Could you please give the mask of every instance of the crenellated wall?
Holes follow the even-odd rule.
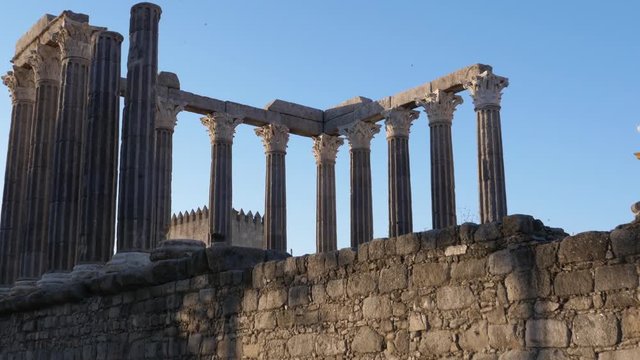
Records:
[[[479,225],[471,224],[371,241],[357,248],[306,256],[282,258],[276,253],[244,248],[208,248],[183,258],[160,260],[136,271],[107,274],[62,288],[0,299],[0,359],[52,358],[141,359],[145,358],[340,359],[580,359],[623,360],[640,358],[640,311],[638,285],[640,245],[640,222],[621,226],[610,232],[589,232],[569,236],[528,216],[514,215],[495,223]]]
[[[169,239],[193,239],[202,241],[209,246],[209,228],[208,224],[209,218],[209,209],[205,206],[201,209],[182,212],[172,215],[170,226],[167,237]],[[262,240],[263,236],[263,218],[258,212],[254,215],[250,210],[246,215],[242,209],[239,212],[232,208],[231,225],[231,241],[232,245],[237,246],[259,248],[263,248]]]

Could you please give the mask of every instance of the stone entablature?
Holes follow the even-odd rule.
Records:
[[[0,354],[7,357],[129,358],[202,358],[285,359],[327,357],[370,359],[379,354],[387,358],[544,359],[634,359],[640,357],[640,305],[637,301],[640,223],[621,226],[610,232],[587,232],[569,236],[561,230],[548,228],[530,216],[517,215],[504,218],[502,222],[463,225],[387,239],[378,239],[357,248],[283,259],[265,251],[211,248],[183,254],[178,259],[159,256],[150,265],[132,272],[106,274],[57,289],[44,290],[0,300]]]

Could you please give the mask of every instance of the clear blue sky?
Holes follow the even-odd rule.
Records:
[[[160,34],[160,70],[178,73],[183,89],[215,98],[261,107],[276,98],[325,109],[357,95],[378,99],[415,86],[474,63],[492,64],[495,73],[509,78],[510,84],[503,94],[502,124],[509,213],[527,213],[571,233],[589,230],[607,230],[632,219],[629,206],[640,198],[640,163],[632,154],[640,150],[639,117],[640,3],[632,1],[347,1],[324,1],[158,1],[163,9]],[[9,71],[16,40],[44,13],[58,14],[66,9],[89,14],[92,23],[127,35],[131,1],[4,1],[0,57]],[[209,139],[196,114],[181,113],[174,137],[173,211],[179,211],[205,205],[208,198],[209,168]],[[288,216],[288,244],[296,255],[315,251],[315,168],[310,139],[291,136],[287,158]],[[470,97],[463,92],[465,102],[455,114],[453,130],[458,219],[478,222],[476,124]],[[247,124],[238,128],[234,146],[234,208],[264,212],[264,161],[262,144]],[[428,126],[424,113],[413,125],[410,141],[414,231],[431,229]],[[381,132],[372,143],[375,237],[387,235],[387,197],[386,142]],[[339,248],[349,245],[349,175],[348,146],[342,146],[336,164]],[[10,115],[9,95],[0,97],[0,173],[4,170]],[[128,41],[123,44],[123,76]]]

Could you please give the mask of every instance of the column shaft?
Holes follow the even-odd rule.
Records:
[[[316,249],[317,253],[337,250],[337,245],[336,206],[335,174],[335,163],[323,163],[317,165],[317,179],[316,188],[317,194],[316,205]]]
[[[36,80],[36,99],[28,170],[27,197],[27,217],[21,264],[20,279],[37,279],[47,268],[47,228],[49,213],[51,181],[51,156],[55,123],[58,105],[59,82],[51,80]]]
[[[286,183],[285,152],[267,152],[266,157],[265,199],[265,211],[263,229],[264,249],[271,249],[283,252],[287,252],[286,213]]]
[[[28,162],[30,137],[32,128],[34,102],[33,75],[31,71],[23,69],[17,69],[2,79],[12,93],[13,103],[4,184],[2,207],[0,215],[0,287],[12,285],[18,275],[20,262],[20,245],[23,241],[24,219],[26,215],[25,203],[26,199],[27,166]]]
[[[83,127],[85,119],[88,83],[89,67],[89,59],[73,58],[64,58],[62,62],[62,80],[53,154],[52,184],[49,222],[48,249],[49,258],[48,265],[48,271],[52,272],[72,270],[75,263],[78,234],[78,225],[80,204],[82,147],[83,147]]]
[[[141,3],[132,7],[131,12],[127,69],[127,85],[124,109],[120,169],[117,233],[118,241],[118,252],[150,250],[154,234],[155,194],[153,186],[154,146],[154,125],[156,106],[156,93],[158,54],[158,25],[162,10],[156,5],[148,3]]]
[[[209,213],[210,219],[209,223],[210,243],[212,245],[226,242],[230,243],[231,237],[232,186],[232,144],[219,141],[213,141],[211,149],[211,169],[210,184]]]
[[[115,233],[116,196],[118,153],[119,116],[120,105],[119,94],[121,47],[122,35],[112,32],[103,32],[93,37],[94,47],[91,66],[84,148],[83,174],[77,259],[77,263],[94,263],[101,264],[109,261],[113,253]]]
[[[408,137],[393,137],[388,139],[388,153],[389,158],[388,162],[389,192],[389,237],[393,237],[412,232],[412,210],[411,193],[410,170],[409,156]]]
[[[499,107],[488,107],[477,110],[478,132],[478,158],[480,193],[480,202],[481,222],[484,223],[501,220],[507,213],[506,191],[504,171],[500,116]]]
[[[350,171],[351,191],[350,199],[351,201],[351,246],[356,247],[361,244],[372,240],[373,236],[372,192],[370,157],[370,149],[351,149],[350,153],[351,157]]]
[[[171,195],[172,173],[172,142],[173,130],[162,128],[156,128],[155,151],[156,162],[155,167],[155,174],[154,178],[156,183],[155,187],[157,192],[156,219],[156,242],[155,247],[161,241],[166,240],[166,236],[170,226],[171,214]]]
[[[443,123],[435,123],[430,126],[431,162],[431,185],[432,207],[432,224],[434,229],[438,229],[456,225],[455,186],[453,160],[453,152],[451,140],[451,124]]]

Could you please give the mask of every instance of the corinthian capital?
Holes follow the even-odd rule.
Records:
[[[183,111],[186,104],[176,102],[168,98],[159,96],[158,95],[156,103],[156,108],[155,129],[165,129],[173,131],[176,125],[177,121],[177,114],[182,111]]]
[[[91,37],[93,30],[88,23],[84,23],[72,20],[65,17],[54,36],[54,38],[61,48],[62,55],[62,59],[73,57],[88,60],[91,58]]]
[[[24,102],[35,102],[35,95],[34,76],[33,71],[27,69],[14,66],[14,70],[7,72],[7,74],[1,77],[3,84],[8,87],[11,97],[13,103]]]
[[[335,162],[339,146],[343,144],[344,140],[338,136],[333,136],[325,134],[320,134],[322,135],[316,137],[312,137],[313,141],[313,153],[315,158],[318,165],[327,164],[335,164]]]
[[[412,123],[419,115],[420,112],[403,108],[394,108],[383,112],[382,114],[385,118],[386,132],[386,138],[401,137],[408,137]]]
[[[370,143],[375,134],[379,133],[381,125],[376,124],[362,121],[358,121],[346,127],[340,129],[340,133],[348,139],[351,149],[363,149],[370,150]]]
[[[36,82],[47,80],[58,82],[60,81],[60,53],[58,49],[47,45],[37,44],[34,50],[31,51],[27,59],[28,64],[33,68]]]
[[[255,133],[261,138],[265,149],[265,153],[270,153],[274,152],[281,153],[286,153],[286,150],[289,137],[289,129],[285,125],[279,124],[270,124],[254,129]]]
[[[242,121],[242,119],[232,117],[230,114],[221,112],[215,112],[201,118],[201,123],[207,128],[212,144],[218,142],[231,144],[235,133],[235,129]]]
[[[464,84],[465,89],[469,90],[471,96],[473,100],[474,106],[477,109],[482,109],[488,106],[500,106],[502,91],[502,89],[509,85],[508,79],[504,77],[494,75],[493,73],[487,70],[487,71],[475,76],[469,81]]]
[[[416,100],[416,103],[424,108],[424,110],[428,117],[430,125],[439,124],[446,124],[451,125],[454,111],[458,105],[463,103],[463,97],[438,89],[433,92],[427,94],[423,100]]]

